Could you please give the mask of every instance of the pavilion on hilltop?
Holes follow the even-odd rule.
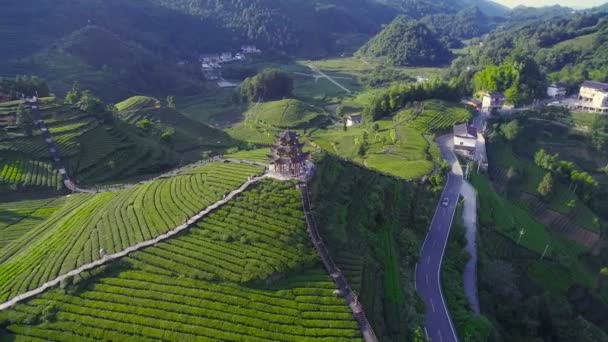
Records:
[[[271,149],[272,153],[269,155],[271,163],[270,164],[273,171],[284,176],[296,177],[301,175],[305,170],[306,163],[310,158],[310,153],[301,151],[305,143],[299,143],[298,135],[294,132],[288,130],[278,135],[276,143],[272,145]]]

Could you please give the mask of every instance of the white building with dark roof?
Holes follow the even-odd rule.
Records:
[[[606,83],[591,81],[584,81],[581,85],[578,100],[575,104],[575,109],[585,111],[601,113],[608,113],[608,84]]]
[[[355,125],[360,124],[362,121],[362,116],[359,114],[351,114],[346,117],[346,125],[347,127],[351,127]]]
[[[498,112],[502,110],[505,103],[505,97],[504,93],[500,92],[493,92],[491,93],[486,93],[482,95],[482,101],[481,112],[490,114],[493,113]]]
[[[453,126],[454,144],[454,151],[458,154],[469,157],[473,157],[475,154],[477,143],[478,134],[477,130],[474,126],[467,124],[461,124]]]
[[[566,97],[567,91],[567,85],[563,83],[555,82],[557,83],[552,83],[547,89],[547,96],[551,98],[558,99],[562,99]]]

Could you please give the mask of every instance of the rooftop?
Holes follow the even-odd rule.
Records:
[[[467,138],[476,138],[477,136],[477,130],[474,126],[467,124],[460,124],[454,126],[453,131],[455,136]]]
[[[505,98],[505,94],[501,92],[493,92],[486,94],[492,98],[499,98],[503,99]]]
[[[593,81],[584,81],[581,85],[581,87],[584,87],[593,89],[597,90],[608,91],[608,84],[606,83],[599,82]]]
[[[567,85],[564,83],[559,82],[555,82],[550,85],[550,87],[557,88],[567,88]]]
[[[362,118],[363,117],[359,114],[351,114],[353,115],[348,115],[348,118],[355,122],[360,122]]]

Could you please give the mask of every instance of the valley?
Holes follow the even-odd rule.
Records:
[[[607,247],[605,235],[608,224],[608,76],[605,62],[608,15],[605,6],[578,10],[556,7],[510,9],[490,1],[331,0],[325,1],[155,0],[82,2],[35,0],[30,5],[8,0],[1,15],[0,37],[7,47],[0,63],[0,341],[420,341],[608,341]]]

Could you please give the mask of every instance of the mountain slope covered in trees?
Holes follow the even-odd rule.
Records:
[[[452,54],[447,48],[428,27],[418,21],[409,19],[403,16],[401,16],[396,19],[381,32],[371,40],[357,52],[358,55],[366,57],[385,57],[389,63],[396,65],[409,66],[420,66],[439,65],[447,63],[451,60]]]

